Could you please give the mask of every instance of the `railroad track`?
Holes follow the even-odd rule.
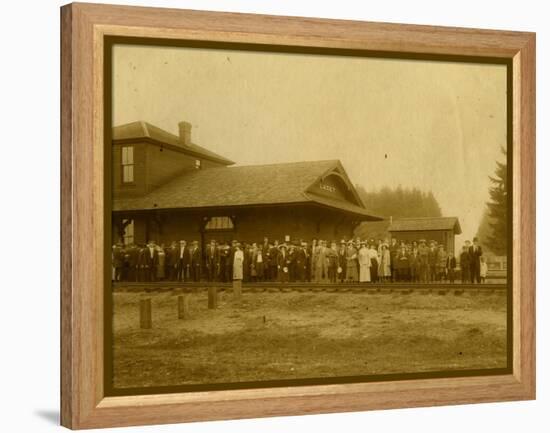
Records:
[[[428,284],[418,283],[340,283],[333,284],[317,283],[280,283],[266,282],[264,283],[243,283],[242,288],[242,293],[263,293],[309,292],[346,293],[351,292],[355,293],[384,294],[395,293],[408,294],[417,292],[427,294],[431,293],[442,294],[453,293],[457,295],[465,293],[505,293],[507,288],[506,284],[497,283],[473,284],[432,283]],[[220,291],[232,291],[232,283],[206,282],[189,283],[173,282],[153,282],[149,283],[137,282],[122,282],[113,284],[113,291],[118,292],[153,293],[157,292],[192,293],[206,291],[211,287],[215,287]]]

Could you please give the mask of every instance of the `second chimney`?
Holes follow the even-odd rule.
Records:
[[[191,123],[184,121],[182,121],[178,123],[179,129],[179,142],[183,145],[190,145],[191,141],[191,131],[192,127]]]

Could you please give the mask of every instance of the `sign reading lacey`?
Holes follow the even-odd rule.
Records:
[[[325,183],[320,183],[319,185],[320,189],[333,193],[337,192],[336,191],[336,188],[330,185],[324,184]]]

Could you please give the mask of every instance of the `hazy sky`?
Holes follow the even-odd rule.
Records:
[[[489,176],[494,173],[495,161],[503,159],[499,148],[506,145],[506,69],[504,65],[492,65],[293,54],[261,53],[237,51],[133,46],[118,45],[113,50],[113,104],[114,126],[142,119],[177,135],[179,121],[186,120],[193,124],[192,141],[244,165],[309,160],[340,159],[353,182],[362,185],[368,190],[385,186],[417,187],[423,190],[432,190],[445,216],[458,216],[464,233],[457,241],[474,237],[488,197]]]

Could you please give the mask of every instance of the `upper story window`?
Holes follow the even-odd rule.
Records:
[[[195,161],[195,168],[197,169],[201,169],[201,160],[197,159]]]
[[[134,182],[134,150],[133,146],[122,146],[122,156],[121,160],[122,170],[122,179],[123,183],[130,183]]]

